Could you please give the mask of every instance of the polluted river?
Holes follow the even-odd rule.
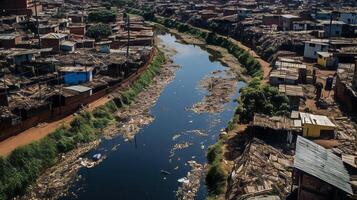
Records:
[[[171,57],[173,63],[180,66],[175,71],[175,76],[170,83],[165,86],[155,104],[151,107],[149,112],[154,119],[150,124],[146,125],[130,140],[124,139],[121,134],[109,139],[103,139],[99,145],[85,155],[89,158],[96,154],[106,156],[104,160],[92,168],[81,168],[76,176],[79,177],[69,189],[70,194],[60,199],[64,200],[77,199],[89,200],[93,199],[141,199],[182,199],[182,193],[188,193],[189,199],[205,199],[207,192],[204,182],[204,167],[206,163],[206,153],[209,146],[215,143],[222,129],[226,127],[233,115],[237,103],[233,100],[238,97],[240,88],[245,85],[234,78],[229,79],[234,81],[234,85],[227,90],[233,90],[227,101],[213,102],[211,106],[222,103],[222,107],[215,112],[205,112],[201,102],[210,101],[209,89],[214,87],[211,81],[229,73],[229,68],[225,67],[203,48],[193,45],[180,43],[174,35],[164,33],[157,36],[161,44],[169,47],[176,52]],[[205,83],[204,80],[212,80]],[[221,96],[225,94],[217,94]]]

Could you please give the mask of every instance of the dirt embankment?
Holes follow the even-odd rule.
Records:
[[[189,109],[197,113],[215,113],[222,112],[224,105],[225,104],[231,101],[231,99],[237,91],[237,86],[238,80],[242,80],[246,81],[249,80],[249,76],[244,75],[245,69],[241,65],[236,57],[229,53],[227,49],[218,46],[212,45],[208,45],[203,41],[196,38],[188,34],[181,33],[174,29],[163,28],[173,34],[177,37],[179,42],[186,44],[197,45],[211,53],[214,58],[221,62],[221,64],[227,67],[227,69],[223,71],[213,71],[211,75],[206,77],[200,81],[199,88],[207,91],[207,95],[199,102],[195,104]],[[157,26],[163,27],[159,25]]]
[[[74,115],[70,115],[62,119],[49,123],[44,123],[40,124],[37,126],[24,131],[17,135],[9,138],[1,142],[0,143],[0,156],[5,156],[9,155],[12,151],[18,147],[26,145],[39,140],[45,137],[49,134],[56,130],[59,127],[64,124],[67,124],[73,120]],[[108,95],[101,98],[89,104],[85,110],[90,111],[97,107],[98,107],[105,104],[106,103],[112,99]]]
[[[149,114],[149,110],[156,102],[165,86],[174,78],[175,72],[178,66],[173,64],[168,57],[167,62],[162,65],[160,72],[153,80],[151,85],[141,92],[129,106],[118,110],[116,114],[119,120],[103,130],[104,137],[112,137],[118,134],[122,134],[129,139],[133,137],[144,126],[152,122],[154,118]],[[77,180],[81,177],[76,176],[80,168],[89,166],[84,165],[88,163],[86,158],[82,158],[82,156],[91,150],[97,147],[100,142],[100,139],[93,142],[80,146],[74,150],[62,156],[56,165],[45,171],[38,179],[26,195],[16,199],[57,199],[58,197],[67,195],[69,187]],[[163,48],[163,52],[169,52],[174,54],[173,50],[158,44],[159,48]],[[93,164],[95,165],[106,158],[105,154],[102,159]]]

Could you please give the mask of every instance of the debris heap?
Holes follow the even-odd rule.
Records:
[[[245,199],[251,197],[263,195],[278,195],[283,199],[290,192],[291,186],[292,169],[293,157],[282,153],[282,151],[271,146],[258,139],[254,138],[246,148],[242,155],[236,159],[236,162],[231,175],[231,182],[228,189],[228,199],[238,199],[236,198]]]

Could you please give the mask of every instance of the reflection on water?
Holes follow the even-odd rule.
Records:
[[[168,34],[158,35],[165,45],[169,45],[175,48],[177,53],[173,58],[174,62],[182,66],[177,72],[174,80],[165,88],[156,104],[149,112],[156,118],[154,122],[141,130],[133,141],[124,142],[121,136],[108,140],[103,141],[98,148],[89,153],[88,157],[98,152],[109,156],[102,163],[91,169],[82,168],[78,174],[82,177],[70,190],[76,194],[62,199],[83,199],[87,200],[96,199],[121,199],[125,200],[160,199],[166,200],[175,199],[175,192],[179,186],[178,180],[186,175],[190,168],[186,162],[190,160],[194,160],[199,163],[206,163],[205,155],[208,147],[215,142],[220,130],[225,127],[232,116],[236,105],[233,101],[226,104],[223,112],[214,114],[197,114],[185,109],[200,101],[206,93],[199,90],[197,85],[201,79],[215,70],[221,70],[225,68],[218,62],[212,62],[209,58],[210,54],[197,46],[181,44],[177,42],[174,36]],[[206,191],[204,184],[202,183],[196,199],[205,199]],[[179,148],[172,151],[176,144],[187,144],[184,148]],[[238,91],[244,83],[238,82]],[[162,173],[163,170],[171,174]],[[198,134],[198,130],[204,134]]]

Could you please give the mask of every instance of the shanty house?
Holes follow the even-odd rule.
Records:
[[[69,30],[71,34],[79,35],[83,35],[84,36],[86,32],[86,28],[85,25],[81,24],[73,24],[69,26]]]
[[[320,115],[315,115],[313,114],[300,112],[299,114],[300,116],[301,122],[303,129],[303,136],[306,137],[316,138],[320,137],[324,137],[326,136],[331,137],[331,135],[333,135],[336,128],[336,126],[328,117]]]
[[[279,70],[293,69],[298,70],[298,76],[299,82],[304,83],[306,82],[307,72],[307,67],[306,65],[301,63],[302,62],[294,59],[292,59],[283,57],[279,57],[277,61],[275,63],[275,68]]]
[[[342,21],[332,21],[328,20],[321,22],[321,24],[323,26],[324,32],[324,36],[327,37],[338,37],[342,36],[343,32],[343,26],[346,24]]]
[[[284,14],[286,15],[281,15],[281,25],[283,30],[285,31],[292,30],[293,28],[293,23],[294,21],[298,21],[302,19],[298,16],[289,14]]]
[[[96,43],[97,44],[99,48],[99,52],[104,53],[110,53],[110,46],[112,42],[113,41],[104,41]]]
[[[22,63],[29,62],[33,61],[34,55],[35,54],[39,52],[36,50],[25,50],[23,51],[16,51],[12,54],[14,61],[15,64],[17,65],[21,65]]]
[[[328,40],[317,40],[317,39],[315,40],[305,41],[304,52],[304,57],[306,58],[313,59],[317,59],[317,52],[327,52],[329,48]]]
[[[269,83],[272,85],[287,84],[294,85],[298,83],[299,79],[299,74],[298,69],[292,68],[290,69],[275,69],[270,72],[269,79]]]
[[[291,143],[296,140],[296,135],[301,132],[301,127],[299,123],[295,123],[295,121],[284,116],[269,116],[261,114],[255,114],[253,119],[248,126],[248,132],[250,137],[253,138],[255,137],[261,139],[270,143],[284,144]]]
[[[334,89],[335,96],[336,101],[340,103],[344,108],[347,111],[351,113],[357,113],[357,71],[356,64],[340,64],[337,73],[336,83]]]
[[[293,110],[298,110],[299,108],[300,103],[300,99],[304,97],[304,95],[303,91],[302,86],[294,85],[286,85],[282,84],[280,85],[279,86],[279,92],[285,94],[289,99],[290,109]]]
[[[68,35],[67,34],[55,33],[50,33],[41,37],[41,42],[42,48],[52,48],[54,52],[55,51],[59,51],[60,49],[61,42],[67,39],[68,37]]]
[[[92,81],[93,73],[93,67],[79,66],[81,67],[63,67],[59,68],[59,72],[62,74],[64,81],[65,84],[72,85],[76,85],[90,81]]]
[[[17,44],[21,42],[21,35],[11,34],[0,34],[0,48],[4,48],[7,49],[11,48],[15,48]]]
[[[357,11],[344,11],[339,13],[339,20],[342,21],[347,24],[357,24]]]
[[[298,136],[296,144],[296,147],[294,163],[294,170],[293,183],[298,186],[297,191],[297,200],[304,200],[308,199],[321,200],[331,199],[338,200],[347,199],[347,196],[353,194],[352,188],[350,182],[350,176],[345,168],[341,159],[337,156],[323,147],[305,138]]]
[[[63,41],[62,41],[60,45],[60,49],[65,52],[74,52],[75,48],[76,42],[71,41],[67,40]]]
[[[333,68],[335,65],[337,61],[333,55],[333,53],[327,52],[317,52],[318,57],[317,58],[317,64],[321,66],[321,67],[328,68]]]

